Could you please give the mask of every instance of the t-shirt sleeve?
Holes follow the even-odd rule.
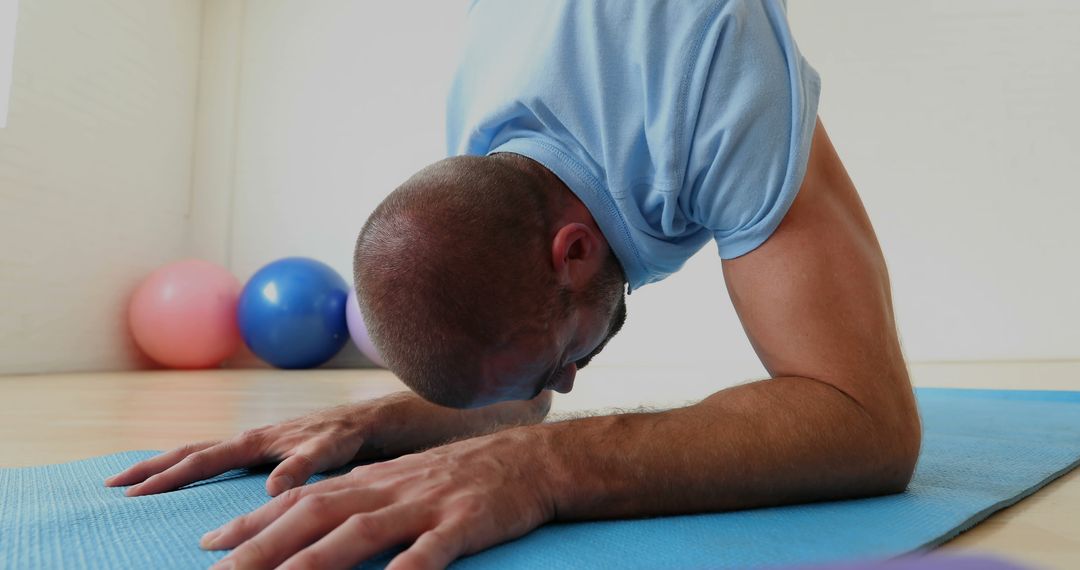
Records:
[[[789,28],[783,3],[778,0],[756,1],[728,1],[714,24],[713,57],[704,82],[687,165],[689,179],[685,181],[680,201],[688,217],[712,232],[721,258],[733,258],[752,251],[767,239],[779,225],[794,200],[803,179],[816,120],[821,80],[797,49]]]

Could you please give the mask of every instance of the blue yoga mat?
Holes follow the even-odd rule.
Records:
[[[924,423],[924,444],[916,475],[907,492],[887,497],[727,513],[630,520],[547,525],[520,539],[457,561],[453,567],[470,569],[685,568],[739,568],[821,563],[896,556],[942,543],[1000,509],[1012,504],[1076,466],[1080,457],[1080,392],[1009,391],[925,389],[918,392]],[[236,471],[165,494],[132,498],[124,497],[120,488],[104,488],[103,479],[157,452],[134,451],[57,465],[0,469],[0,568],[205,568],[225,554],[199,550],[198,539],[204,533],[266,502],[265,472]],[[363,566],[380,568],[390,559],[388,553]]]

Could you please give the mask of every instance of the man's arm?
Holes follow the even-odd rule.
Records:
[[[916,407],[895,328],[887,270],[872,228],[851,181],[819,121],[803,185],[785,220],[767,242],[747,255],[723,263],[728,289],[748,337],[772,378],[723,390],[692,406],[664,412],[596,417],[531,427],[549,457],[553,504],[558,519],[619,517],[721,510],[882,494],[903,491],[913,472],[920,444],[920,428]]]
[[[267,479],[267,492],[274,496],[305,483],[312,474],[342,466],[354,460],[390,458],[448,442],[492,433],[507,428],[538,423],[544,419],[550,407],[551,393],[545,391],[532,400],[506,402],[474,410],[460,410],[441,407],[427,402],[412,392],[400,392],[379,399],[342,405],[315,411],[298,418],[276,424],[248,430],[230,439],[188,444],[140,462],[105,480],[106,486],[132,486],[125,492],[129,496],[148,495],[167,491],[235,469],[279,462]]]

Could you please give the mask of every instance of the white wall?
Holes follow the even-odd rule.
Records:
[[[455,39],[463,22],[464,5],[454,2],[405,2],[379,3],[294,1],[290,2],[248,2],[243,29],[236,157],[235,213],[231,254],[235,271],[247,277],[265,262],[286,255],[312,255],[334,265],[343,275],[350,276],[353,243],[363,221],[383,196],[419,168],[444,156],[444,100],[455,57]]]
[[[867,204],[890,262],[902,335],[909,359],[935,360],[1080,358],[1080,305],[1076,215],[1080,207],[1074,164],[1080,153],[1080,72],[1080,8],[1067,0],[868,3],[851,0],[792,2],[791,16],[800,45],[824,78],[821,114]],[[302,254],[323,258],[348,276],[352,238],[375,203],[414,170],[442,156],[443,96],[464,14],[459,3],[405,3],[388,6],[324,1],[249,3],[244,38],[232,260],[238,272],[249,274],[260,264],[279,255]],[[667,282],[634,292],[629,326],[598,361],[676,365],[713,362],[732,378],[761,372],[727,301],[717,260],[709,247]]]
[[[0,131],[0,373],[39,372],[135,367],[141,363],[128,338],[123,312],[133,284],[154,267],[186,253],[196,84],[198,72],[201,3],[188,0],[26,0],[20,3],[8,126]]]
[[[15,29],[15,23],[17,19],[17,0],[0,0],[0,128],[6,127],[9,96],[10,96],[11,76],[14,53]]]
[[[919,360],[1044,359],[1080,358],[1080,223],[1080,188],[1076,167],[1080,152],[1080,4],[1066,0],[1013,1],[1009,0],[915,1],[887,3],[833,0],[793,3],[792,16],[801,47],[824,77],[822,116],[867,204],[890,262],[901,329],[909,356]]]

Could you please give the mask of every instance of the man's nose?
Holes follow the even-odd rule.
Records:
[[[569,363],[563,370],[557,383],[554,387],[555,391],[565,394],[570,392],[573,386],[577,371],[577,367],[576,363]]]

